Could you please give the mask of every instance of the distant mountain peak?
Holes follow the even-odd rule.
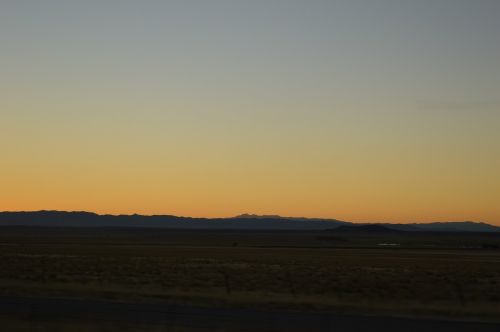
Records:
[[[331,222],[348,223],[346,222],[335,219],[327,218],[321,218],[299,217],[291,217],[276,215],[265,215],[251,214],[245,213],[232,218],[237,219],[278,219],[294,221],[318,221]]]
[[[261,215],[244,213],[233,218],[238,219],[293,219],[295,218],[291,218],[283,217],[279,215]]]

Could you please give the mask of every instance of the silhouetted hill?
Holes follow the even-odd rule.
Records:
[[[381,225],[373,224],[370,224],[366,225],[342,225],[332,230],[336,232],[351,233],[374,233],[378,234],[387,233],[397,233],[402,232],[402,230],[398,230]]]
[[[27,226],[50,227],[106,227],[129,228],[155,228],[178,229],[197,229],[274,230],[325,230],[338,229],[345,232],[350,227],[360,231],[375,232],[403,231],[464,232],[500,232],[500,227],[483,223],[467,222],[395,224],[384,223],[378,224],[358,224],[332,219],[302,218],[273,216],[243,215],[232,218],[194,218],[165,215],[154,215],[150,216],[138,215],[102,215],[86,212],[37,211],[35,212],[0,212],[0,226]]]
[[[500,227],[491,225],[486,223],[478,222],[465,221],[463,222],[440,222],[397,224],[385,223],[367,224],[363,223],[362,225],[380,225],[392,230],[411,232],[427,231],[436,232],[500,232]],[[257,219],[262,220],[270,218],[277,219],[282,219],[298,221],[313,221],[334,222],[337,227],[343,225],[352,225],[356,227],[360,224],[332,219],[311,218],[299,217],[284,217],[276,215],[265,215],[243,214],[234,218],[238,219]]]
[[[437,231],[460,232],[500,232],[500,227],[495,226],[488,224],[480,222],[464,221],[466,222],[445,222],[423,223],[418,223],[408,224],[408,226],[413,226],[423,230],[430,231]]]
[[[308,221],[308,222],[312,221],[333,222],[337,224],[351,224],[348,222],[342,221],[335,219],[317,218],[295,217],[285,217],[277,215],[266,215],[246,214],[235,216],[234,219],[256,219],[260,220],[265,219],[278,219],[283,220],[304,221]]]
[[[94,213],[82,212],[42,211],[35,212],[0,212],[0,225],[5,226],[29,226],[52,227],[114,227],[127,228],[131,227],[142,228],[199,229],[247,229],[252,230],[256,229],[269,230],[320,230],[335,227],[338,223],[325,221],[300,221],[281,218],[247,218],[243,219],[235,218],[213,218],[215,219],[181,217],[166,215],[155,215],[151,216],[135,215],[99,215]]]

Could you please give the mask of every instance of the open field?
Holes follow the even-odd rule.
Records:
[[[123,302],[192,305],[203,307],[232,308],[310,312],[328,312],[479,321],[500,321],[500,251],[479,249],[483,243],[498,244],[498,235],[464,234],[375,235],[359,234],[342,235],[326,232],[268,232],[121,230],[96,230],[13,228],[4,227],[0,235],[0,296],[27,296],[114,300]],[[398,243],[397,247],[378,246],[381,243]]]

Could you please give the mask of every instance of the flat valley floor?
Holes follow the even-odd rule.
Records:
[[[500,251],[495,249],[500,243],[500,234],[428,233],[341,233],[333,231],[198,231],[139,229],[107,229],[0,227],[0,321],[4,330],[35,331],[110,331],[118,330],[163,331],[375,331],[420,331],[425,328],[442,331],[500,331]]]

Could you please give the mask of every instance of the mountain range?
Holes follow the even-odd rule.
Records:
[[[465,221],[461,222],[436,222],[403,224],[383,223],[356,223],[332,219],[293,217],[284,217],[276,215],[262,215],[244,214],[229,218],[199,218],[181,217],[169,215],[154,215],[148,216],[135,214],[131,215],[101,215],[89,212],[41,211],[31,212],[0,212],[0,226],[70,227],[102,227],[135,228],[186,229],[269,230],[334,230],[342,226],[348,226],[352,230],[366,230],[378,227],[365,227],[369,225],[381,226],[389,230],[415,232],[500,232],[500,227],[480,222]],[[338,230],[347,229],[346,227]]]

